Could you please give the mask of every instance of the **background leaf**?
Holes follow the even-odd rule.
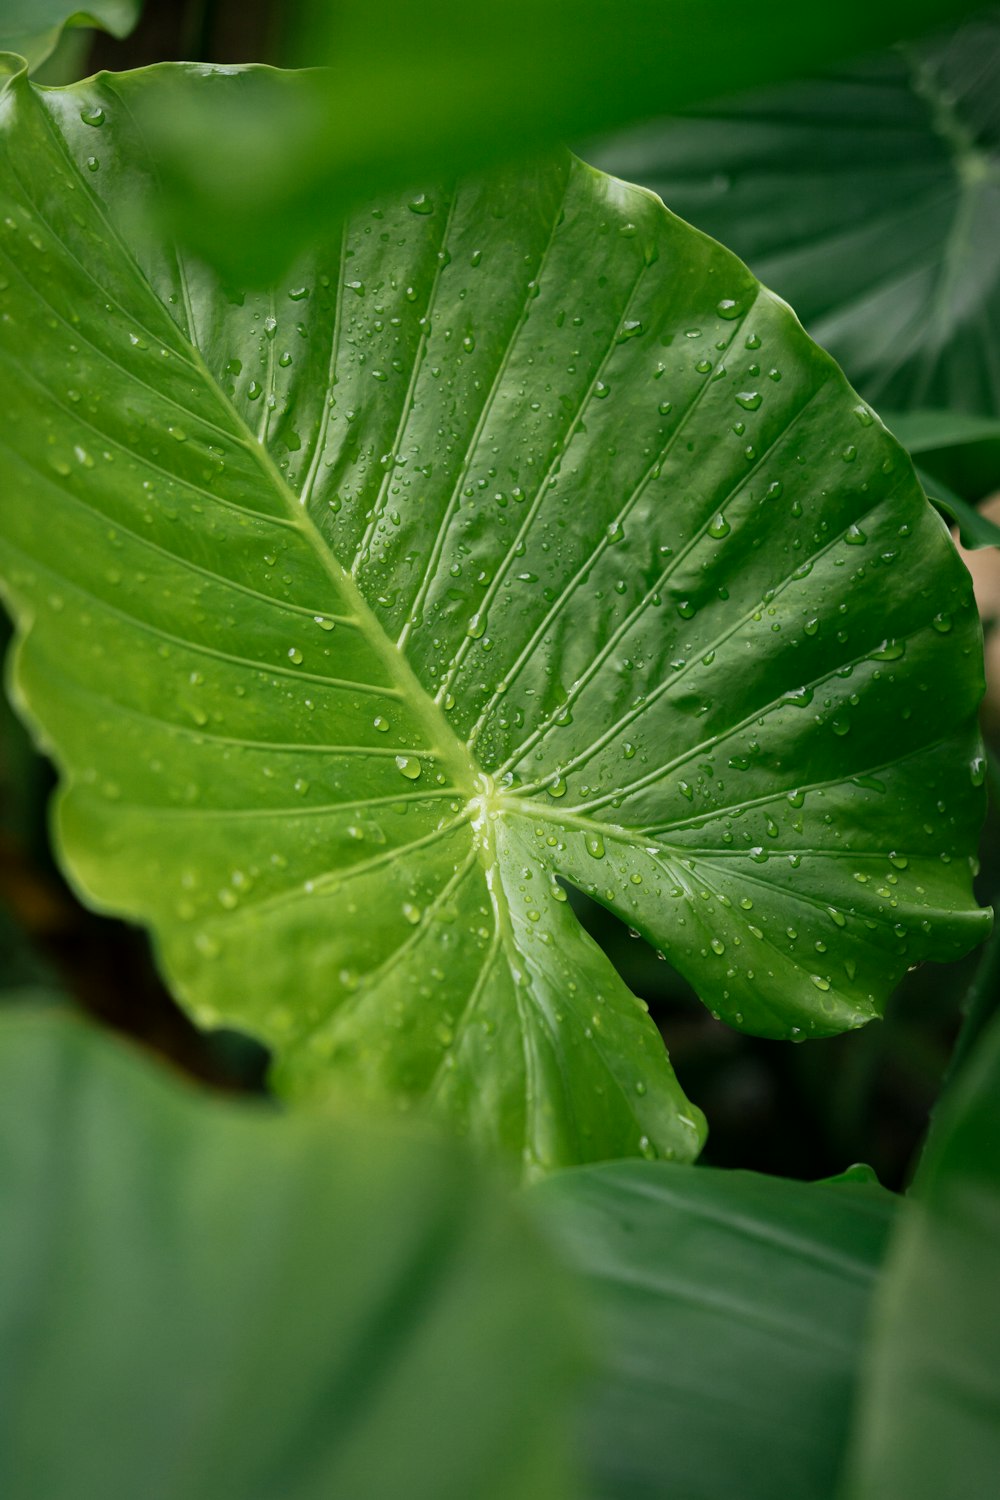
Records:
[[[327,63],[303,88],[265,71],[241,75],[207,93],[173,78],[170,98],[148,98],[143,125],[155,143],[176,229],[231,278],[263,281],[285,270],[295,249],[319,229],[334,229],[346,211],[376,195],[442,177],[744,87],[749,80],[765,83],[853,52],[908,36],[957,13],[954,0],[884,0],[876,7],[848,0],[818,16],[791,0],[771,0],[766,28],[753,10],[732,0],[631,0],[625,7],[602,0],[506,0],[501,13],[489,0],[391,0],[376,7],[303,0],[282,8],[289,18],[285,60],[306,67]]]
[[[267,292],[249,296],[163,243],[130,240],[132,205],[155,190],[130,108],[149,85],[149,72],[39,93],[19,78],[6,91],[2,313],[12,491],[0,517],[0,557],[20,630],[15,691],[67,776],[57,818],[66,864],[89,899],[155,925],[167,973],[202,1025],[236,1023],[278,1051],[281,1086],[297,1094],[351,1087],[433,1107],[485,1144],[519,1152],[530,1170],[615,1154],[693,1155],[702,1134],[646,1014],[574,918],[562,880],[590,894],[668,954],[718,1016],[768,1036],[824,1035],[865,1023],[907,966],[970,947],[989,920],[970,905],[969,861],[984,798],[974,711],[981,688],[980,632],[967,576],[898,447],[793,319],[730,254],[668,215],[654,198],[564,157],[370,207]]]
[[[141,0],[99,0],[76,7],[69,0],[0,0],[0,50],[15,53],[26,59],[30,70],[34,71],[53,53],[66,27],[97,27],[117,37],[126,36],[137,23],[142,7]]]
[[[659,123],[587,153],[595,164],[653,187],[674,210],[733,247],[763,281],[789,300],[814,336],[832,352],[867,399],[895,410],[934,407],[995,418],[1000,406],[1000,373],[994,329],[1000,315],[1000,12],[994,7],[935,39],[893,50],[809,80],[757,92],[699,111],[693,118]],[[661,112],[672,103],[665,90]]]
[[[690,1500],[772,1500],[776,1494],[802,1500],[831,1500],[841,1459],[867,1312],[897,1201],[876,1186],[806,1184],[751,1174],[653,1163],[618,1163],[560,1173],[532,1192],[534,1203],[585,1280],[598,1313],[599,1345],[604,1354],[581,1425],[581,1438],[601,1497],[655,1500],[668,1495]]]
[[[859,1402],[851,1478],[843,1493],[851,1500],[880,1500],[887,1495],[905,1494],[913,1500],[959,1500],[990,1493],[1000,1469],[1000,1303],[995,1292],[1000,1251],[1000,1020],[994,1019],[942,1105],[917,1182],[902,1211],[875,1306],[869,1367]]]
[[[6,1014],[0,1020],[0,1484],[10,1500],[209,1500],[241,1500],[416,1497],[542,1500],[568,1494],[566,1411],[575,1346],[567,1293],[539,1243],[484,1175],[435,1141],[303,1114],[292,1119],[191,1094],[112,1041],[63,1018]]]

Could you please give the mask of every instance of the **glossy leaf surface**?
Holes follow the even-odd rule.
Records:
[[[69,0],[0,0],[0,51],[10,51],[24,58],[32,71],[40,66],[55,50],[65,27],[96,27],[118,37],[126,36],[137,23],[141,10],[141,0],[96,0],[76,6]]]
[[[1000,15],[995,6],[936,41],[894,50],[822,77],[745,96],[687,120],[651,127],[594,153],[595,163],[656,188],[672,208],[736,249],[764,281],[790,300],[814,336],[834,353],[863,394],[877,404],[898,409],[937,407],[995,418],[1000,406],[1000,371],[995,330],[1000,314]]]
[[[688,1500],[772,1500],[776,1494],[802,1500],[832,1500],[842,1456],[868,1309],[896,1202],[878,1187],[800,1183],[746,1173],[654,1163],[618,1163],[557,1174],[532,1194],[536,1205],[583,1276],[598,1314],[597,1346],[604,1354],[580,1428],[599,1497],[653,1500],[676,1495]]]
[[[735,0],[631,0],[623,7],[604,0],[506,0],[501,9],[491,0],[384,0],[378,5],[332,5],[326,0],[287,0],[278,10],[290,33],[288,62],[317,70],[292,92],[274,72],[244,73],[209,93],[182,89],[152,102],[142,115],[143,128],[158,150],[161,175],[170,192],[173,221],[191,244],[232,277],[273,275],[286,270],[292,248],[322,225],[330,229],[360,200],[491,163],[745,87],[750,79],[764,84],[919,32],[968,8],[968,0],[881,0],[878,6],[846,0],[818,15],[795,0],[770,0],[766,27],[755,10]]]
[[[203,1024],[238,1024],[275,1048],[281,1084],[297,1095],[336,1085],[431,1106],[482,1142],[520,1153],[530,1170],[616,1154],[694,1155],[701,1124],[676,1085],[656,1028],[573,917],[561,880],[585,889],[667,953],[718,1015],[770,1036],[822,1035],[865,1023],[909,964],[967,949],[988,920],[971,905],[968,867],[983,798],[974,711],[981,689],[981,644],[968,578],[897,445],[789,314],[732,256],[666,213],[656,199],[566,158],[369,208],[266,294],[244,295],[166,245],[136,242],[129,213],[153,189],[130,113],[148,72],[40,94],[16,79],[4,100],[3,358],[9,488],[0,517],[0,560],[21,633],[15,692],[66,775],[57,819],[66,865],[90,900],[153,924],[168,977]]]
[[[425,1500],[545,1500],[567,1494],[566,1415],[576,1350],[567,1293],[541,1245],[481,1171],[432,1140],[301,1113],[292,1118],[191,1093],[119,1044],[64,1018],[6,1013],[0,1023],[0,1487],[11,1500],[259,1500],[391,1499],[401,1494]]]
[[[941,1106],[917,1180],[900,1216],[875,1308],[869,1370],[859,1405],[852,1477],[843,1493],[851,1500],[877,1500],[900,1493],[914,1500],[958,1500],[992,1493],[1000,1467],[1000,1301],[997,1296],[997,1266],[1000,1259],[1000,1022],[995,1018]]]

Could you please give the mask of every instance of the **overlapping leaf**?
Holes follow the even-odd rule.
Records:
[[[598,0],[506,0],[502,10],[489,0],[383,0],[378,6],[331,4],[326,0],[287,0],[277,9],[286,31],[287,61],[314,71],[290,89],[282,75],[268,70],[233,75],[210,92],[180,87],[145,98],[141,118],[168,194],[171,221],[183,238],[229,276],[263,278],[285,271],[293,252],[321,226],[328,230],[371,194],[395,193],[413,182],[476,169],[532,150],[744,88],[750,78],[764,84],[922,31],[971,7],[966,0],[882,0],[877,9],[861,0],[844,0],[824,13],[822,26],[795,0],[770,0],[766,28],[755,11],[736,1],[633,0],[625,7]]]
[[[141,0],[93,0],[76,5],[70,0],[3,0],[0,4],[0,50],[8,50],[24,57],[33,71],[53,53],[66,27],[95,27],[121,38],[134,28],[141,11]]]
[[[576,1354],[571,1302],[543,1248],[491,1182],[460,1154],[430,1139],[304,1113],[285,1120],[264,1108],[197,1097],[112,1040],[63,1017],[7,1013],[0,1022],[0,1486],[12,1500],[212,1500],[265,1500],[279,1493],[289,1500],[384,1500],[402,1493],[425,1500],[545,1500],[568,1493],[566,1415]]]
[[[801,1500],[832,1500],[842,1457],[869,1306],[895,1207],[892,1195],[870,1185],[799,1183],[751,1174],[655,1163],[622,1162],[558,1173],[534,1193],[534,1201],[588,1286],[597,1318],[601,1359],[581,1425],[581,1438],[600,1496],[650,1500],[669,1495],[702,1500],[737,1494],[744,1500],[771,1500],[778,1494]]]
[[[674,209],[736,249],[763,279],[791,301],[813,335],[832,351],[868,399],[901,410],[935,407],[994,417],[1000,407],[1000,372],[995,333],[1000,305],[1000,12],[993,6],[952,31],[924,43],[901,47],[806,81],[757,92],[684,120],[648,127],[595,153],[597,163],[654,187]]]
[[[867,1376],[858,1400],[854,1447],[843,1500],[877,1500],[889,1494],[906,1494],[916,1500],[942,1500],[991,1493],[1000,1464],[1000,1306],[995,1291],[1000,1238],[1000,1022],[995,1016],[942,1102],[914,1188],[900,1214],[874,1310]]]
[[[729,254],[666,213],[657,199],[564,158],[371,206],[263,295],[226,285],[169,245],[136,241],[132,215],[156,191],[131,111],[149,84],[148,72],[40,94],[18,77],[5,93],[1,321],[6,489],[0,519],[4,584],[21,628],[15,691],[65,772],[58,821],[65,862],[89,899],[153,924],[169,978],[203,1024],[240,1024],[276,1049],[281,1083],[294,1094],[350,1086],[434,1108],[484,1143],[521,1152],[530,1170],[612,1154],[693,1155],[701,1136],[652,1023],[571,915],[563,880],[587,890],[667,953],[718,1015],[766,1035],[803,1037],[863,1024],[907,965],[968,948],[987,920],[970,904],[969,863],[983,796],[974,713],[981,687],[981,645],[968,579],[902,452],[787,311]]]

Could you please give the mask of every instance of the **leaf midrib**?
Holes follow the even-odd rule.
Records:
[[[176,331],[189,357],[193,372],[227,419],[227,428],[218,430],[246,450],[260,470],[262,479],[279,497],[286,513],[285,522],[300,534],[341,596],[348,600],[360,630],[384,666],[388,676],[424,730],[428,740],[428,751],[447,768],[459,793],[469,801],[476,795],[480,769],[412,668],[404,654],[389,637],[352,576],[336,556],[309,514],[304,501],[289,485],[274,462],[268,449],[253,433],[210,370],[195,339],[193,324],[185,330],[173,317],[105,210],[105,205],[83,177],[57,124],[42,100],[38,102],[41,115],[62,156],[68,173],[75,179],[103,225],[111,242],[140,283],[144,294],[151,297]],[[42,222],[48,222],[31,193],[25,194]],[[179,267],[182,263],[178,246],[171,245]],[[158,403],[163,398],[158,391],[151,391]],[[207,421],[204,414],[187,412]]]

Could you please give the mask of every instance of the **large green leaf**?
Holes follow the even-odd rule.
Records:
[[[532,1197],[588,1285],[598,1318],[597,1346],[603,1353],[582,1424],[582,1439],[601,1496],[611,1500],[717,1500],[832,1499],[845,1440],[866,1315],[893,1214],[894,1199],[876,1187],[798,1183],[746,1173],[638,1162],[572,1170],[552,1176]],[[880,1497],[908,1494],[907,1489],[886,1487]]]
[[[141,10],[141,0],[95,0],[75,7],[71,0],[0,0],[0,49],[16,53],[26,59],[31,70],[38,68],[54,51],[66,27],[96,27],[118,37],[126,36],[137,23]]]
[[[378,5],[331,4],[329,0],[292,0],[278,8],[290,30],[288,60],[305,67],[328,64],[291,92],[281,77],[265,70],[237,75],[211,92],[183,89],[149,100],[143,126],[157,146],[174,219],[187,239],[231,276],[269,276],[286,269],[293,249],[320,224],[331,227],[360,201],[472,168],[747,86],[748,80],[763,83],[919,32],[968,8],[967,0],[842,0],[818,16],[796,0],[769,0],[766,27],[756,10],[736,0],[634,0],[623,6],[600,0],[451,0],[384,0]]]
[[[879,1500],[903,1494],[910,1500],[965,1500],[994,1493],[1000,1471],[1000,1300],[997,1295],[997,1268],[1000,1261],[1000,1019],[995,1017],[941,1109],[916,1185],[901,1214],[875,1307],[869,1367],[859,1406],[851,1479],[844,1492],[851,1500]]]
[[[994,7],[946,36],[918,46],[899,48],[826,76],[749,95],[682,121],[652,126],[593,153],[596,163],[654,187],[674,209],[736,249],[760,277],[790,300],[816,338],[833,352],[866,397],[889,408],[936,407],[995,417],[1000,408],[1000,367],[996,339],[1000,302],[1000,14]]]
[[[153,188],[129,115],[146,73],[42,93],[15,78],[3,103],[3,443],[10,481],[0,520],[0,559],[20,632],[15,691],[66,776],[57,822],[66,865],[88,899],[153,924],[168,977],[203,1024],[237,1023],[275,1048],[281,1085],[299,1095],[336,1084],[431,1105],[481,1141],[521,1152],[529,1169],[615,1154],[693,1155],[701,1137],[651,1021],[574,918],[561,879],[590,892],[669,955],[717,1014],[765,1035],[804,1037],[864,1024],[908,965],[968,948],[989,920],[971,906],[968,866],[984,795],[974,712],[981,689],[981,643],[968,577],[899,448],[789,314],[731,255],[667,214],[656,199],[566,158],[369,208],[267,293],[246,296],[165,245],[129,241],[132,211]]]
[[[567,1419],[577,1341],[563,1278],[511,1206],[464,1158],[430,1140],[303,1113],[292,1118],[191,1093],[106,1038],[64,1018],[6,1014],[0,1022],[0,1489],[8,1500],[291,1500],[393,1500],[402,1493],[416,1500],[544,1500],[568,1494]]]

